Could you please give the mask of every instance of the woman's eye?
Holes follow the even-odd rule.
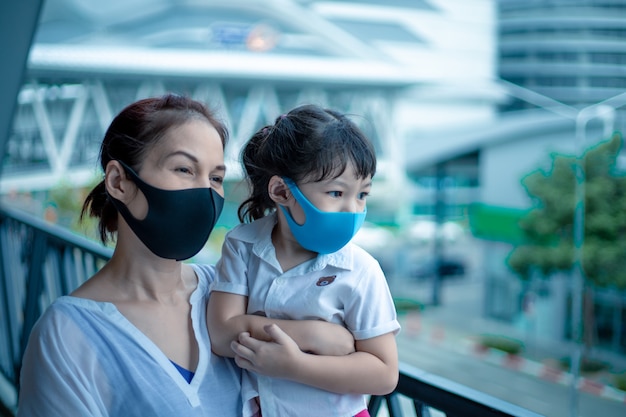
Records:
[[[212,178],[211,176],[211,181],[220,184],[222,184],[224,180],[223,177],[219,176],[213,176]]]
[[[178,173],[179,172],[187,174],[191,174],[192,172],[190,168],[186,167],[179,167],[175,169]]]

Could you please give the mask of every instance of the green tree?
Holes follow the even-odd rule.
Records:
[[[588,347],[592,345],[593,311],[593,289],[600,287],[626,288],[626,205],[626,177],[618,170],[616,162],[623,143],[621,134],[615,133],[612,138],[589,149],[581,155],[584,181],[584,234],[581,252],[581,263],[584,273],[584,340]],[[524,237],[523,241],[514,247],[507,259],[508,266],[522,279],[527,280],[537,274],[547,279],[556,272],[571,272],[575,265],[574,228],[574,215],[576,203],[576,184],[581,178],[577,174],[578,157],[555,153],[551,155],[551,166],[549,170],[537,169],[522,179],[522,183],[531,199],[532,207],[519,223]]]

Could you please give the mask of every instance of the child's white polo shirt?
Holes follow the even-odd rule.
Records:
[[[353,244],[349,244],[335,253],[318,256],[283,273],[277,260],[271,238],[271,233],[276,223],[276,213],[249,224],[238,225],[227,234],[220,259],[217,265],[217,276],[211,290],[248,296],[248,314],[256,314],[278,319],[318,319],[343,325],[352,332],[356,340],[368,339],[392,332],[397,332],[400,328],[392,298],[384,275],[377,261],[364,250]],[[256,375],[263,416],[297,415],[302,416],[351,416],[366,408],[365,396],[336,394],[291,381]]]

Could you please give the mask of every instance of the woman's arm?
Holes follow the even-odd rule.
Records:
[[[343,326],[319,320],[277,320],[261,316],[245,314],[247,306],[247,297],[241,295],[217,291],[213,291],[210,296],[207,311],[207,323],[213,352],[221,356],[234,357],[234,353],[230,346],[240,333],[245,332],[260,340],[271,341],[271,336],[265,332],[264,327],[270,324],[278,324],[297,345],[298,350],[319,354],[337,356],[346,355],[355,351],[353,335]]]
[[[271,325],[264,328],[273,342],[260,341],[247,333],[242,333],[232,345],[237,364],[241,367],[264,375],[291,380],[337,393],[352,393],[382,395],[390,393],[397,385],[399,373],[396,343],[394,333],[389,333],[369,339],[356,342],[356,352],[345,356],[325,356],[313,355],[302,352],[288,335],[275,325]]]

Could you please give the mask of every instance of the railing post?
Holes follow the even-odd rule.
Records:
[[[416,417],[431,417],[431,415],[429,407],[423,402],[419,400],[415,399],[414,400],[413,402],[416,414]]]
[[[3,327],[5,331],[4,337],[8,356],[12,370],[6,369],[3,362],[3,372],[13,372],[7,376],[12,384],[20,376],[15,373],[15,366],[18,356],[16,342],[18,331],[18,318],[16,313],[17,309],[15,305],[16,301],[11,287],[12,283],[8,278],[12,269],[9,264],[9,256],[8,241],[5,237],[4,233],[4,229],[9,228],[9,219],[5,217],[0,212],[0,259],[2,262],[0,266],[0,303],[2,303],[3,311],[2,316],[7,319]]]
[[[31,330],[41,313],[40,304],[40,296],[43,290],[43,272],[42,268],[45,258],[47,239],[46,235],[33,230],[32,239],[33,239],[31,251],[25,262],[28,266],[28,270],[26,286],[26,295],[24,307],[24,321],[20,341],[20,353],[19,358],[22,357],[26,348]],[[16,368],[17,384],[19,389],[19,374],[21,366],[21,359],[16,364]]]
[[[383,397],[379,396],[371,396],[368,405],[368,412],[369,412],[371,416],[377,416],[379,411],[382,404]]]
[[[393,393],[385,396],[390,417],[402,417],[403,413],[401,408],[398,395],[396,395]]]
[[[395,392],[391,392],[393,393],[382,396],[371,396],[368,406],[368,410],[371,416],[377,416],[380,410],[383,400],[384,400],[387,406],[389,417],[402,417],[402,412],[397,393]]]

